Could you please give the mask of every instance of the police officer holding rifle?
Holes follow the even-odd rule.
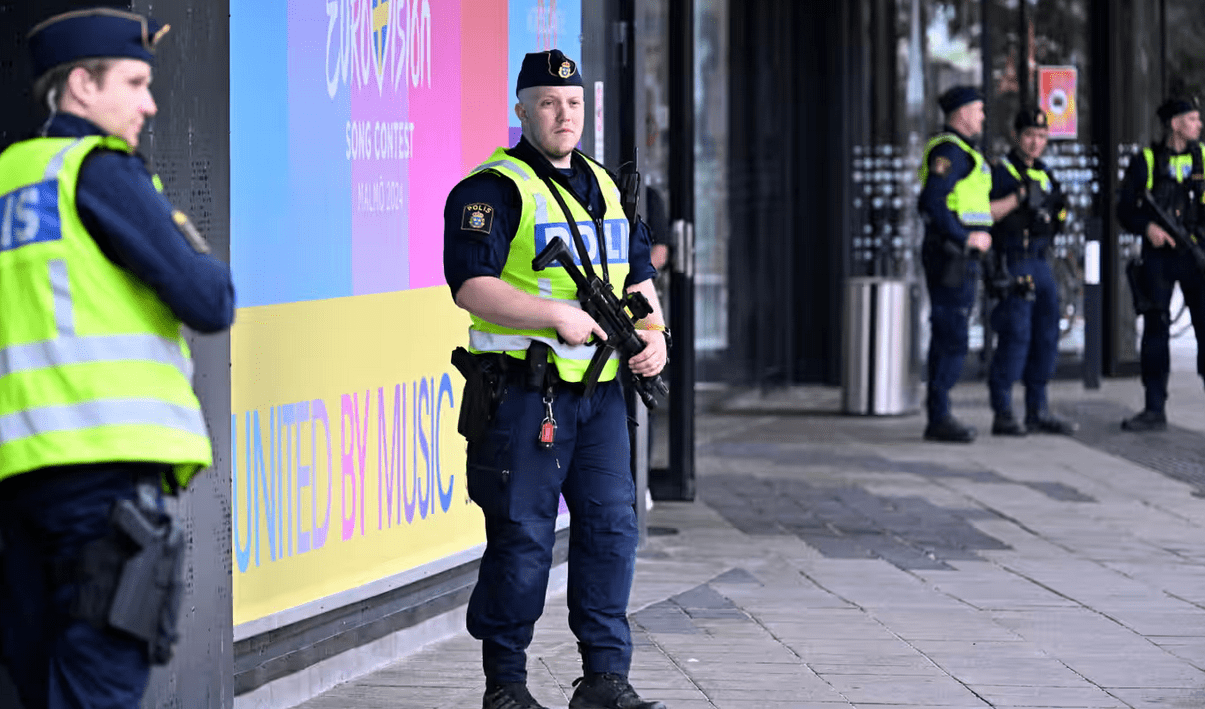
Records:
[[[1205,257],[1200,250],[1205,227],[1205,147],[1199,141],[1202,123],[1196,99],[1174,97],[1165,101],[1157,111],[1165,131],[1165,139],[1141,150],[1130,162],[1119,191],[1117,216],[1124,229],[1144,236],[1140,261],[1132,262],[1127,269],[1136,312],[1143,317],[1140,360],[1145,399],[1143,410],[1120,424],[1124,430],[1139,432],[1164,430],[1167,425],[1165,406],[1168,397],[1170,305],[1174,285],[1178,282],[1190,312],[1198,344],[1197,372],[1205,378],[1205,351],[1200,347],[1205,340]]]
[[[628,681],[633,648],[626,616],[638,538],[625,400],[618,375],[624,359],[643,398],[654,401],[664,392],[657,376],[667,360],[667,333],[655,292],[647,229],[630,227],[616,180],[600,165],[576,149],[584,126],[583,84],[578,65],[558,50],[526,54],[516,84],[522,138],[514,148],[500,148],[452,190],[445,207],[445,275],[456,303],[471,314],[468,349],[457,349],[452,360],[466,377],[459,431],[467,437],[468,492],[484,513],[487,544],[467,612],[468,631],[481,641],[485,683],[482,709],[541,709],[526,685],[526,651],[543,608],[551,563],[559,496],[563,495],[570,511],[568,586],[569,626],[578,639],[583,671],[570,702],[572,709],[663,709],[664,704],[640,699]]]

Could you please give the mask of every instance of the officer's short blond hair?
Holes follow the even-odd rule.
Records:
[[[36,79],[33,86],[33,96],[38,106],[50,110],[49,100],[52,92],[54,93],[54,110],[58,109],[69,76],[77,68],[84,68],[98,84],[102,84],[106,75],[115,61],[109,58],[89,58],[65,64],[52,68]]]

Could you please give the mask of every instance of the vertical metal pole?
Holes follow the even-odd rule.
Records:
[[[614,20],[609,23],[613,29],[613,40],[611,58],[608,63],[613,65],[617,103],[615,112],[618,117],[618,154],[611,164],[616,168],[635,159],[636,133],[636,87],[635,14],[635,0],[616,0]],[[630,386],[625,393],[629,417],[630,463],[636,491],[635,507],[639,537],[638,545],[642,548],[647,538],[647,507],[645,501],[648,482],[649,452],[648,411]]]
[[[1160,0],[1159,5],[1159,20],[1160,36],[1159,40],[1160,52],[1160,81],[1161,97],[1167,95],[1169,88],[1167,77],[1167,7],[1166,0]]]
[[[992,41],[993,37],[989,22],[992,2],[988,0],[981,0],[980,6],[981,48],[982,57],[981,66],[981,83],[985,112],[990,116],[994,108],[995,98],[992,80]],[[981,141],[981,147],[985,153],[990,142],[991,134],[991,121],[985,121]]]
[[[1099,389],[1101,385],[1103,312],[1101,277],[1102,261],[1102,218],[1098,215],[1089,218],[1085,244],[1084,287],[1083,301],[1085,324],[1084,338],[1083,384],[1086,389]]]
[[[668,499],[693,500],[695,495],[694,391],[695,373],[694,206],[694,55],[694,0],[669,0],[668,24],[671,29],[669,39],[670,171],[670,214],[674,237],[673,269],[670,289],[671,309],[671,328],[674,334],[670,380],[670,423],[669,475],[659,496]]]
[[[981,0],[980,7],[981,47],[981,89],[984,99],[985,113],[990,116],[996,105],[995,94],[992,79],[992,35],[990,19],[992,0]],[[979,288],[980,298],[980,316],[983,333],[983,344],[979,359],[982,368],[980,373],[986,378],[994,353],[994,333],[991,322],[990,311],[991,300],[988,295],[985,288]],[[985,119],[979,143],[980,150],[988,159],[992,157],[989,153],[992,138],[991,121]],[[1026,0],[1021,0],[1022,7]]]
[[[1030,104],[1030,89],[1029,80],[1030,76],[1029,31],[1029,14],[1028,10],[1029,0],[1021,0],[1019,9],[1018,68],[1019,103],[1022,107]]]
[[[636,143],[636,62],[635,39],[635,0],[619,0],[617,20],[614,25],[615,29],[615,60],[618,67],[619,90],[618,99],[619,133],[619,161],[616,167],[634,158]]]

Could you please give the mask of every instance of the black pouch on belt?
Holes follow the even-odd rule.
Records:
[[[549,354],[551,347],[547,343],[540,341],[534,341],[528,346],[526,357],[526,386],[531,389],[541,389],[545,387],[549,370]]]
[[[495,412],[503,389],[502,367],[497,356],[472,354],[462,347],[458,347],[452,353],[451,362],[461,373],[465,380],[458,423],[458,432],[470,442],[478,441],[486,432]]]

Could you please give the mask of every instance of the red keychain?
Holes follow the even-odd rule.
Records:
[[[543,400],[545,405],[545,417],[541,424],[538,439],[538,444],[545,449],[550,449],[554,444],[557,425],[552,410],[552,406],[553,400],[551,395],[546,395]]]

